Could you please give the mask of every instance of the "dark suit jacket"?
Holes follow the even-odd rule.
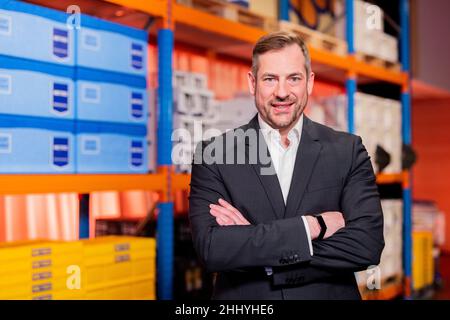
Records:
[[[277,175],[261,175],[261,158],[254,164],[211,164],[211,157],[205,156],[206,161],[192,166],[189,215],[194,245],[201,260],[209,271],[218,273],[212,299],[361,299],[353,272],[364,270],[371,265],[377,265],[384,247],[382,211],[374,174],[368,154],[363,145],[360,137],[346,133],[338,132],[312,121],[304,116],[303,130],[298,150],[289,194],[285,205]],[[316,214],[326,211],[341,211],[345,218],[346,226],[327,239],[313,242],[313,254],[311,257],[305,228],[301,215]],[[239,210],[251,224],[246,226],[219,226],[209,212],[209,204],[217,202],[219,198],[223,198]],[[218,138],[200,144],[196,151],[196,156],[216,142]],[[251,128],[259,130],[258,120],[256,115],[248,124],[241,127],[244,131]],[[249,152],[254,145],[248,141],[244,144],[246,161],[250,159]],[[237,151],[235,146],[224,146],[222,156]],[[273,276],[268,276],[264,270],[267,265],[273,267]],[[264,140],[260,135],[258,140],[268,153]]]

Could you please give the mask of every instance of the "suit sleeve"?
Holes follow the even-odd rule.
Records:
[[[341,198],[341,207],[346,222],[346,226],[327,239],[313,242],[313,250],[314,254],[308,264],[278,268],[274,268],[274,284],[285,284],[290,281],[298,284],[312,282],[319,279],[344,273],[361,271],[372,265],[378,265],[384,245],[383,230],[383,215],[374,173],[368,154],[363,145],[360,137],[356,137],[354,142],[352,166],[346,181]]]
[[[208,271],[213,272],[234,270],[249,267],[257,267],[286,265],[309,261],[311,259],[305,227],[300,217],[274,221],[269,223],[254,225],[232,226],[219,226],[209,211],[209,204],[218,202],[219,197],[232,203],[228,192],[216,164],[208,164],[204,162],[199,164],[193,163],[191,178],[189,204],[189,215],[194,246],[199,257]]]

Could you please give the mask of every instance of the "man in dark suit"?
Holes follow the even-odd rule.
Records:
[[[201,260],[209,271],[217,273],[213,299],[361,299],[353,273],[378,264],[384,245],[382,212],[374,174],[369,157],[358,136],[336,131],[307,119],[303,112],[313,88],[314,79],[308,51],[301,38],[290,33],[278,32],[261,37],[253,51],[253,66],[248,75],[250,91],[254,96],[258,113],[248,124],[199,145],[196,151],[192,168],[189,214],[194,245]]]

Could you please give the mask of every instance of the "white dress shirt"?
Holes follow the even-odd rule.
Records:
[[[269,150],[271,158],[282,192],[285,205],[286,203],[291,183],[297,152],[302,134],[303,122],[303,114],[288,134],[287,137],[289,144],[286,148],[282,143],[281,136],[278,130],[273,128],[263,120],[259,114],[258,115],[259,125]],[[309,226],[305,217],[302,216],[309,244],[310,254],[313,255],[313,250],[310,233]],[[271,267],[266,267],[266,271],[269,275],[273,273]]]

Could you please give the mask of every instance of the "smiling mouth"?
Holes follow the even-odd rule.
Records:
[[[272,108],[277,112],[285,112],[289,111],[291,106],[295,103],[293,102],[291,103],[275,103],[271,104]]]

